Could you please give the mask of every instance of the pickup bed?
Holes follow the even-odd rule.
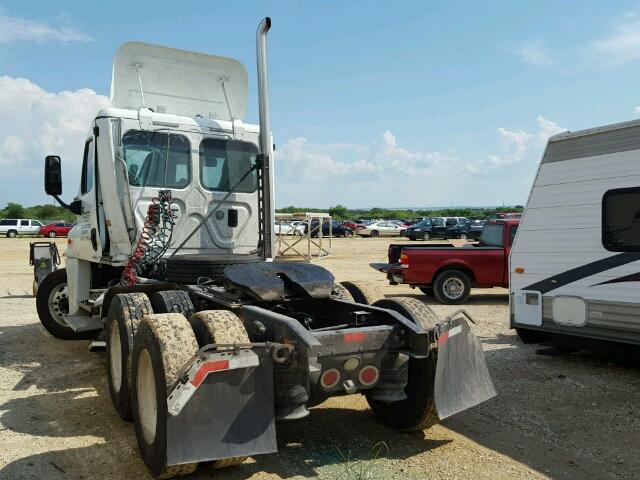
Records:
[[[510,249],[519,223],[517,219],[486,222],[479,243],[457,247],[448,243],[410,244],[390,244],[389,249],[389,264],[372,264],[371,266],[384,273],[392,285],[408,284],[413,288],[418,288],[427,295],[434,295],[441,303],[454,304],[464,303],[468,299],[471,288],[498,287],[508,287],[508,261]]]

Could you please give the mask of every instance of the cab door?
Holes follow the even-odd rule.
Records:
[[[80,190],[78,197],[82,205],[81,213],[77,219],[76,227],[73,231],[73,235],[69,235],[75,243],[74,248],[77,258],[92,261],[99,261],[102,256],[102,249],[103,241],[99,225],[98,192],[98,182],[96,182],[96,137],[90,137],[85,143],[84,149]]]

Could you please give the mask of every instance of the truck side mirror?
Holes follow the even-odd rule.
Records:
[[[58,196],[62,194],[61,162],[61,158],[58,156],[47,156],[45,159],[45,192],[49,195],[54,196]]]

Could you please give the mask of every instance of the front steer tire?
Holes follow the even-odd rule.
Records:
[[[67,289],[67,279],[66,268],[55,270],[44,277],[43,281],[36,287],[37,283],[34,280],[34,291],[36,291],[36,306],[38,315],[41,323],[46,330],[53,336],[58,339],[65,340],[83,340],[96,338],[97,334],[95,331],[85,332],[75,332],[72,328],[68,326],[64,320],[63,314],[69,314],[69,309]]]
[[[378,287],[368,282],[364,281],[352,280],[354,281],[344,281],[340,283],[350,294],[354,302],[366,305],[371,305],[377,301],[383,299],[384,296]]]
[[[110,394],[113,405],[119,416],[124,420],[128,421],[132,420],[131,401],[131,380],[132,374],[130,353],[133,349],[135,335],[144,316],[154,313],[149,300],[145,293],[137,292],[121,294],[114,296],[110,304],[107,316],[106,329],[107,374]]]
[[[393,402],[384,402],[370,398],[365,393],[368,403],[377,417],[391,427],[406,431],[417,431],[429,428],[439,421],[436,409],[434,391],[437,357],[437,350],[433,349],[429,353],[428,357],[423,359],[409,358],[408,382],[405,388],[406,399]],[[377,301],[374,306],[396,311],[423,328],[430,330],[435,328],[438,319],[434,312],[427,306],[414,298],[399,297]]]
[[[190,463],[172,466],[167,466],[167,389],[175,383],[179,371],[192,357],[197,352],[198,347],[195,336],[187,319],[181,313],[165,313],[145,316],[136,334],[132,356],[132,411],[138,445],[143,459],[153,477],[164,479],[192,474],[196,469],[199,463]]]

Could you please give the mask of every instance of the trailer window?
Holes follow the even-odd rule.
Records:
[[[602,242],[605,249],[616,252],[640,251],[640,188],[630,188],[616,189],[607,191],[603,197],[602,206]]]
[[[168,188],[184,188],[189,185],[191,174],[191,149],[189,140],[184,135],[145,131],[132,131],[127,132],[123,137],[124,158],[129,170],[129,181],[132,186],[146,186]]]
[[[257,190],[257,174],[255,170],[247,174],[254,165],[258,151],[255,145],[247,142],[214,138],[206,138],[200,144],[200,172],[202,185],[208,190],[227,192],[232,189],[237,192],[251,193]]]
[[[482,231],[480,241],[480,245],[484,246],[503,247],[503,236],[504,224],[491,224],[489,225],[485,224]]]

